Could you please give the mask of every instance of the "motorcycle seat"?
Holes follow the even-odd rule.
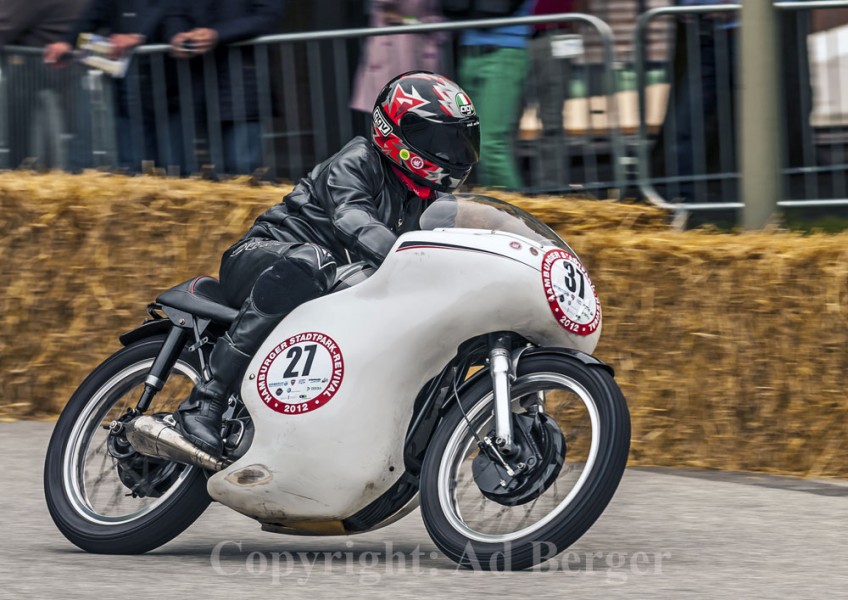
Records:
[[[208,318],[215,322],[227,325],[233,322],[238,314],[238,309],[228,305],[218,280],[209,276],[199,276],[182,283],[160,294],[156,299],[157,303],[184,311],[203,318]]]
[[[178,309],[203,318],[208,318],[218,323],[229,325],[235,320],[239,309],[230,306],[225,298],[219,280],[209,276],[198,276],[182,283],[160,294],[156,299],[157,303]],[[348,288],[367,279],[374,272],[373,268],[363,262],[359,262],[340,267],[330,291],[330,293]]]

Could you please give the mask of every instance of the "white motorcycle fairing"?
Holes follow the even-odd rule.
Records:
[[[269,526],[305,533],[345,533],[341,522],[384,494],[404,473],[404,442],[418,391],[454,357],[461,342],[495,331],[514,331],[537,345],[572,348],[591,354],[601,333],[599,305],[592,330],[569,331],[558,321],[544,274],[543,260],[562,249],[513,234],[486,230],[442,229],[403,234],[374,276],[351,288],[322,297],[298,307],[278,325],[251,361],[242,383],[241,396],[256,428],[252,442],[244,456],[208,480],[208,491],[214,499]]]

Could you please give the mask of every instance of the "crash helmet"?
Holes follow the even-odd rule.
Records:
[[[443,76],[424,71],[411,71],[398,76],[391,80],[378,95],[373,112],[372,141],[383,155],[416,183],[441,192],[452,192],[464,182],[479,159],[480,137],[480,123],[470,98],[457,84]]]

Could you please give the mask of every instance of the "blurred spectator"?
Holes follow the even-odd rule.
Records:
[[[570,57],[559,49],[568,42],[561,35],[571,33],[576,29],[569,23],[535,25],[533,38],[529,45],[531,63],[529,81],[530,96],[539,104],[539,118],[542,124],[542,136],[538,143],[539,172],[533,185],[544,190],[559,190],[570,182],[564,180],[564,160],[568,160],[563,123],[563,105],[568,96],[571,65]],[[533,15],[545,15],[575,12],[586,12],[588,0],[538,0],[533,10]]]
[[[523,185],[513,154],[512,145],[519,118],[519,105],[528,68],[528,41],[532,32],[531,25],[515,25],[483,30],[473,29],[465,31],[460,38],[459,82],[474,101],[476,110],[481,122],[481,157],[478,174],[479,183],[485,186],[502,187],[513,190],[521,189]],[[510,16],[516,17],[529,15],[536,0],[525,0],[518,10]],[[484,9],[489,0],[477,0],[475,6]]]
[[[694,178],[721,173],[732,173],[738,169],[736,150],[737,97],[739,83],[737,74],[739,14],[731,12],[708,12],[697,15],[685,15],[678,19],[675,36],[668,110],[654,150],[652,174],[659,177],[677,176],[689,179],[678,185],[677,200],[685,202],[734,201],[722,195],[726,188],[718,188],[716,183],[694,183]],[[809,120],[812,103],[806,36],[809,31],[808,13],[801,11],[780,11],[779,16],[779,32],[783,86],[783,124],[787,164],[791,167],[804,166],[804,146],[811,143]],[[712,0],[678,0],[677,4],[683,6],[712,5]]]
[[[735,106],[737,41],[735,31],[738,26],[737,15],[731,12],[718,12],[696,15],[684,15],[678,18],[674,36],[674,48],[668,108],[653,159],[656,174],[689,178],[676,186],[678,190],[675,200],[689,202],[708,200],[701,186],[701,197],[697,198],[696,185],[690,178],[724,170],[733,171],[735,163],[735,119],[731,114]],[[678,0],[677,5],[684,6],[708,5],[716,2],[701,0]],[[728,109],[720,111],[720,104]]]
[[[40,47],[61,40],[68,31],[83,9],[88,0],[3,0],[0,4],[0,46],[11,45],[34,47]]]
[[[85,10],[68,33],[64,36],[62,41],[48,45],[45,49],[44,59],[47,64],[57,63],[66,55],[72,51],[80,34],[102,32],[108,35],[108,40],[115,49],[115,57],[122,56],[144,42],[157,43],[161,40],[160,31],[166,0],[90,0]]]
[[[162,23],[166,6],[168,0],[90,0],[85,10],[62,41],[52,43],[45,48],[44,63],[61,67],[75,46],[80,33],[100,33],[106,36],[114,48],[113,58],[122,57],[143,43],[161,43],[165,41],[162,32]],[[155,118],[153,107],[153,86],[150,57],[145,56],[134,59],[127,76],[115,81],[116,134],[118,148],[119,167],[135,172],[139,171],[142,160],[149,160],[163,164],[168,161],[158,155],[158,148],[167,144],[157,144]],[[171,154],[180,155],[182,151],[175,149]]]
[[[227,45],[278,31],[285,6],[285,0],[181,0],[181,10],[168,17],[167,30],[174,33],[170,38],[173,54],[179,58],[190,59],[206,55],[214,61],[214,71],[217,82],[215,98],[203,97],[202,92],[210,82],[201,59],[194,61],[193,69],[195,98],[203,101],[200,107],[201,118],[211,108],[216,108],[220,119],[220,130],[223,149],[223,170],[228,173],[249,173],[261,165],[261,137],[257,72],[252,48],[228,49]],[[208,123],[208,118],[202,118],[201,123]]]
[[[353,91],[351,106],[354,110],[366,113],[367,119],[366,131],[370,130],[370,114],[377,96],[387,81],[400,74],[414,70],[440,72],[439,47],[445,35],[436,33],[371,37],[366,40],[364,55],[358,69]],[[370,26],[376,28],[396,25],[437,22],[442,20],[438,0],[371,0]]]
[[[67,81],[68,77],[56,76],[50,77],[33,64],[33,57],[17,53],[3,52],[0,56],[0,71],[4,71],[7,82],[8,150],[8,165],[15,169],[27,158],[37,153],[35,146],[39,139],[33,127],[37,122],[53,140],[51,146],[60,146],[60,138],[79,141],[73,127],[73,103],[72,82]],[[62,39],[85,6],[86,0],[3,0],[0,4],[0,46],[42,47]],[[52,161],[47,161],[45,156],[40,157],[45,166],[69,166],[62,151],[54,149],[50,154]],[[46,118],[44,114],[47,106],[54,107],[50,112],[53,118]],[[54,130],[50,131],[44,125],[51,122]],[[66,111],[55,109],[61,103]],[[34,117],[41,110],[40,118]]]

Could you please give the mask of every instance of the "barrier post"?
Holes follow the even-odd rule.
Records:
[[[743,2],[742,8],[740,80],[745,83],[740,88],[741,119],[740,154],[742,181],[741,190],[744,201],[743,224],[746,229],[762,229],[772,218],[782,197],[781,176],[781,134],[780,129],[777,29],[777,11],[771,2]]]

